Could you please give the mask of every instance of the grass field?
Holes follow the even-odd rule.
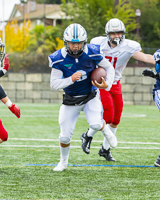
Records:
[[[59,161],[60,156],[58,139],[59,135],[58,113],[60,105],[56,104],[18,104],[21,109],[21,119],[16,118],[3,104],[0,104],[0,116],[9,134],[9,140],[0,146],[0,199],[97,199],[130,200],[139,199],[143,200],[150,199],[160,199],[160,168],[154,167],[154,163],[160,152],[160,114],[155,106],[125,106],[120,124],[117,133],[118,145],[116,149],[112,149],[112,153],[118,162],[106,162],[103,157],[99,157],[98,152],[101,146],[103,139],[101,132],[98,132],[94,137],[91,148],[91,153],[87,156],[81,149],[81,144],[80,135],[89,128],[83,112],[78,120],[72,140],[72,147],[70,151],[69,165],[66,171],[60,172],[54,172],[53,168]]]

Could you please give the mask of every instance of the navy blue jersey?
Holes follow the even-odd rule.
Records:
[[[64,91],[72,96],[85,95],[91,92],[91,91],[96,88],[91,84],[91,80],[90,75],[91,77],[91,73],[96,67],[96,66],[104,57],[102,52],[100,52],[100,45],[88,44],[86,46],[87,51],[83,52],[84,53],[77,58],[72,57],[67,53],[64,57],[62,54],[62,49],[59,50],[50,55],[49,54],[50,62],[50,67],[60,70],[63,72],[63,77],[66,78],[71,76],[77,71],[81,72],[81,77],[79,81],[77,81],[73,84],[63,89]]]
[[[160,90],[160,79],[155,79],[157,80],[155,85],[154,86],[153,92],[152,92],[154,96],[156,90]]]
[[[155,92],[156,90],[160,90],[160,79],[156,79],[156,84],[154,85],[154,88],[152,94],[155,95]],[[155,65],[155,69],[157,73],[160,73],[160,64],[158,60]],[[154,54],[154,56],[156,55]],[[158,55],[157,56],[158,56]],[[155,57],[154,57],[155,58]],[[159,57],[158,58],[159,58]]]

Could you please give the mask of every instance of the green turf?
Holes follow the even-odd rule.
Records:
[[[68,166],[67,170],[62,172],[53,172],[54,165],[58,163],[60,158],[59,145],[58,139],[59,135],[58,113],[60,106],[59,104],[19,104],[22,114],[19,120],[2,104],[0,104],[0,115],[4,125],[9,134],[9,140],[0,146],[0,199],[80,199],[133,200],[160,199],[160,187],[159,182],[160,172],[160,168],[152,167],[128,167],[131,166],[153,166],[156,159],[160,153],[160,114],[156,106],[125,106],[120,124],[117,131],[118,145],[116,149],[112,149],[112,153],[118,162],[106,162],[103,157],[99,157],[98,152],[103,140],[102,134],[98,132],[93,139],[91,147],[91,153],[88,155],[82,152],[81,145],[80,135],[89,128],[88,127],[84,113],[81,113],[74,132],[72,146],[78,146],[70,149],[69,165],[81,165],[79,166]],[[45,164],[41,166],[27,165],[29,164]],[[83,165],[98,165],[96,166],[81,166]],[[115,168],[111,165],[117,165]]]

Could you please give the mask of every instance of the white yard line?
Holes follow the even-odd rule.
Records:
[[[2,143],[1,147],[22,147],[26,148],[24,147],[31,148],[59,148],[59,146],[53,146],[55,145],[51,146],[39,145],[4,145],[6,144],[3,145]],[[159,148],[157,147],[115,147],[118,149],[160,149],[160,146]],[[81,146],[71,146],[71,148],[81,148]],[[93,149],[97,149],[98,148],[99,150],[100,147],[90,147]]]
[[[43,139],[29,138],[9,138],[9,140],[25,141],[59,141],[59,139]],[[124,144],[122,143],[127,144],[151,144],[156,145],[154,144],[159,145],[160,145],[160,143],[148,142],[130,142],[122,141],[118,141],[118,143],[120,143]],[[97,143],[104,142],[101,140],[92,140],[92,144],[93,142]],[[72,142],[81,142],[81,140],[72,140]]]

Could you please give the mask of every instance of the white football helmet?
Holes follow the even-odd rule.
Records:
[[[121,38],[115,38],[112,42],[113,44],[118,45],[125,39],[125,34],[126,30],[124,25],[122,21],[116,18],[112,18],[114,19],[109,20],[107,23],[105,27],[105,31],[107,36],[108,41],[111,42],[111,38],[109,34],[110,33],[117,32],[121,32],[123,33]]]
[[[87,35],[86,30],[79,24],[75,23],[70,25],[65,29],[63,37],[65,48],[66,51],[71,55],[81,55],[85,47],[87,40]],[[81,49],[77,52],[72,52],[69,48],[68,42],[71,42],[82,43],[82,45]]]
[[[2,42],[1,37],[0,39],[0,61],[2,62],[4,58],[5,54],[5,46]]]

